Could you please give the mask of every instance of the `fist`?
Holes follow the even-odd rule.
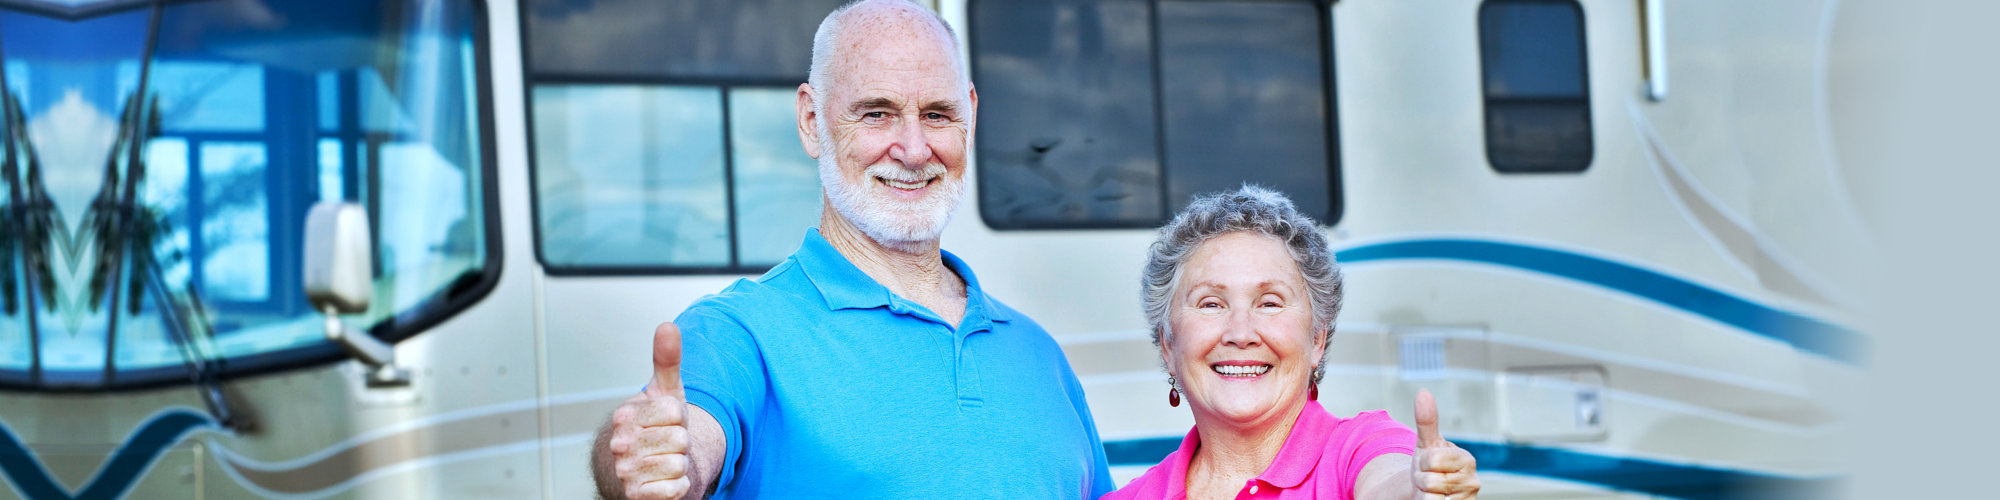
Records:
[[[688,448],[690,440],[686,425],[687,405],[680,376],[681,333],[673,323],[667,322],[656,328],[653,344],[653,375],[644,392],[625,401],[613,414],[609,448],[615,461],[615,469],[627,500],[661,500],[682,498],[690,489]]]
[[[1464,500],[1475,499],[1480,488],[1476,472],[1476,460],[1470,453],[1443,439],[1437,430],[1438,414],[1433,396],[1425,389],[1416,396],[1415,411],[1418,439],[1411,470],[1415,494],[1413,498],[1420,500]]]

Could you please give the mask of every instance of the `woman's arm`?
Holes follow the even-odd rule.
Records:
[[[1354,486],[1355,499],[1360,500],[1475,500],[1481,487],[1476,472],[1476,459],[1468,452],[1443,439],[1437,429],[1437,412],[1434,399],[1426,389],[1418,393],[1415,405],[1417,441],[1414,455],[1395,453],[1381,455],[1369,461],[1360,472]]]
[[[1412,456],[1400,453],[1385,453],[1369,461],[1360,472],[1354,486],[1354,499],[1359,500],[1411,500],[1415,491],[1411,482],[1411,472]]]

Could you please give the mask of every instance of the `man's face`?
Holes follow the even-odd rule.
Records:
[[[833,210],[884,246],[908,248],[937,239],[966,192],[966,151],[973,128],[976,98],[961,75],[945,33],[910,16],[888,20],[860,19],[845,27],[839,50],[827,73],[826,89],[814,89],[823,109],[815,126],[819,141],[817,155],[822,181]],[[867,21],[907,23],[870,26]]]

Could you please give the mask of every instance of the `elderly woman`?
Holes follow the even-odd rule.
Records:
[[[1325,498],[1330,499],[1472,499],[1479,489],[1473,456],[1437,436],[1435,407],[1428,392],[1420,392],[1416,403],[1417,433],[1377,409],[1348,418],[1333,416],[1316,401],[1327,348],[1341,301],[1341,276],[1323,233],[1282,194],[1247,185],[1238,191],[1199,198],[1165,227],[1152,247],[1143,279],[1143,306],[1169,378],[1168,404],[1179,407],[1184,395],[1197,423],[1174,453],[1107,499]]]

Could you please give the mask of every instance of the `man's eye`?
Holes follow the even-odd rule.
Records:
[[[926,119],[935,120],[939,120],[947,118],[940,113],[933,112],[931,113],[927,113],[925,116]]]

